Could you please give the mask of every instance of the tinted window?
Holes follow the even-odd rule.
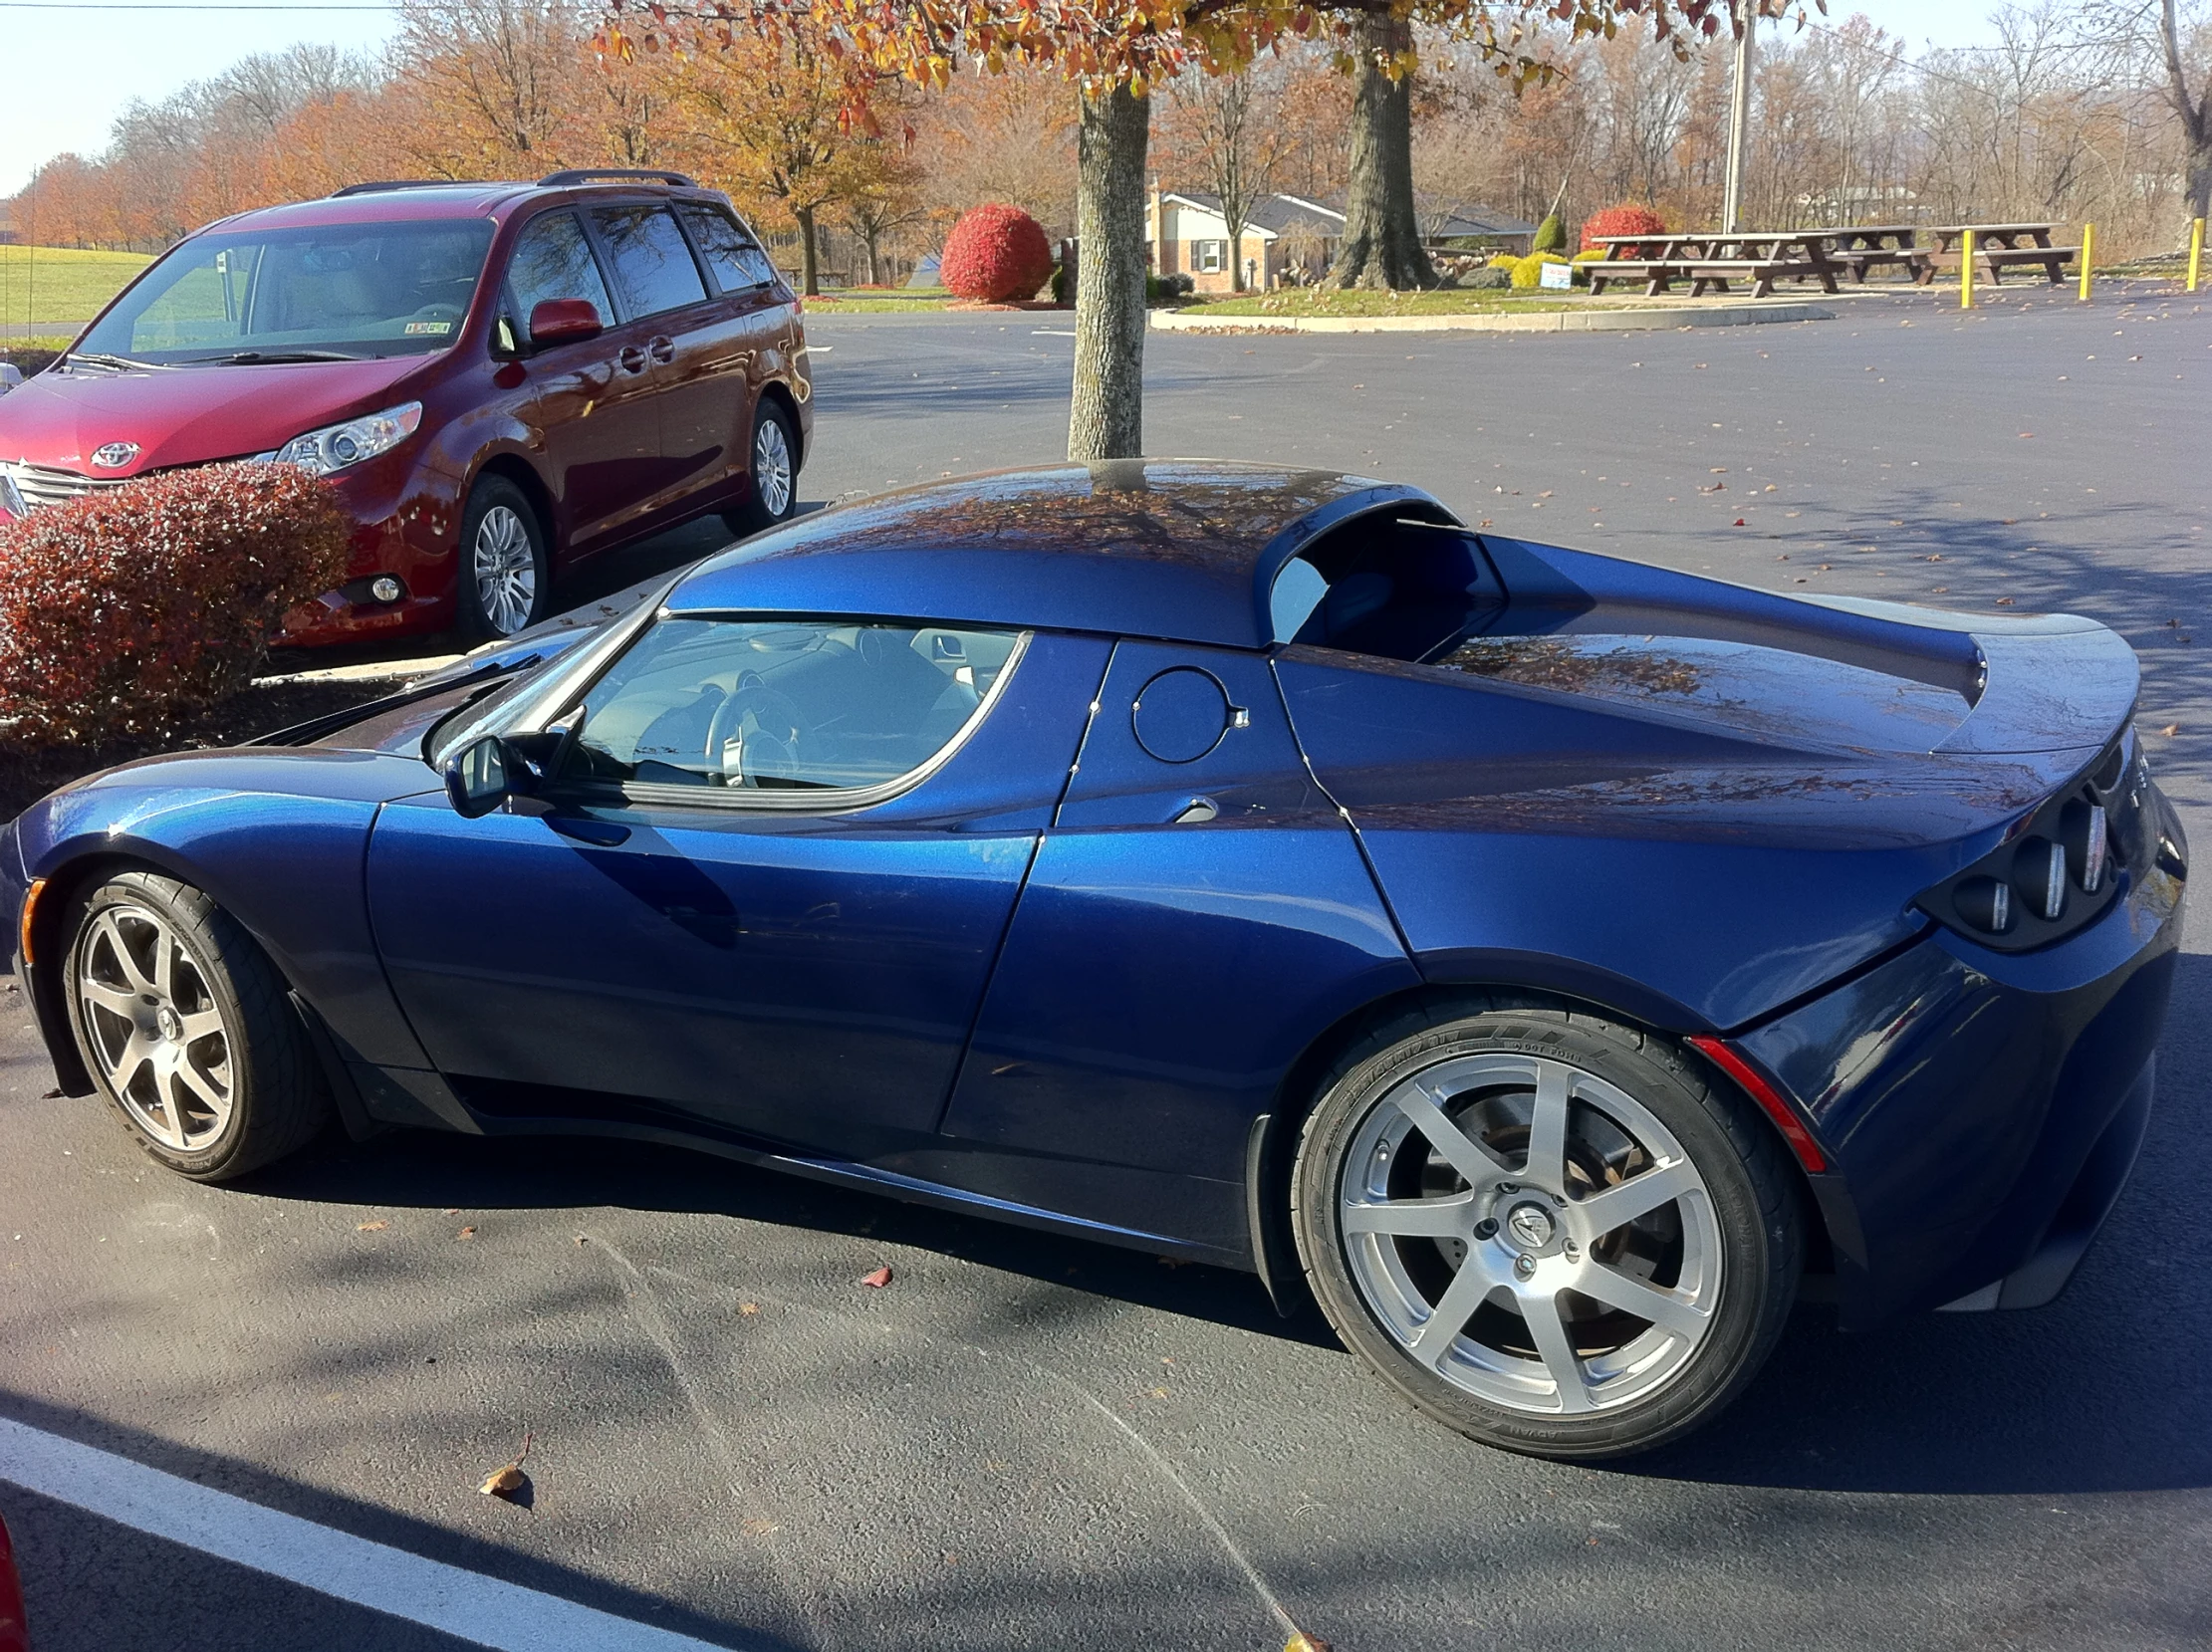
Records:
[[[1275,641],[1312,644],[1409,661],[1429,661],[1478,627],[1502,604],[1503,592],[1477,538],[1461,529],[1410,520],[1361,518],[1328,534],[1282,570],[1271,589]]]
[[[1018,633],[893,624],[669,618],[651,627],[586,696],[582,729],[564,764],[563,779],[580,782],[768,791],[862,788],[897,779],[929,762],[969,725],[1012,655]]]
[[[155,264],[84,341],[80,349],[161,362],[214,361],[240,354],[274,354],[302,351],[371,356],[426,353],[447,348],[461,329],[480,277],[492,231],[487,221],[420,221],[282,232],[203,235],[183,243]]]
[[[540,302],[561,299],[581,299],[593,303],[603,327],[614,325],[614,310],[598,266],[580,226],[572,214],[562,212],[534,219],[519,238],[509,269],[508,284],[516,306],[518,322],[527,327],[531,313]]]
[[[726,292],[740,292],[771,283],[775,274],[767,258],[753,238],[725,212],[704,204],[686,204],[679,208],[686,225],[709,266],[719,287]]]
[[[593,218],[614,262],[613,278],[630,317],[653,315],[702,301],[707,296],[697,266],[671,212],[663,206],[597,208]]]

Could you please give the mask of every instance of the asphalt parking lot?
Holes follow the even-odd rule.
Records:
[[[2066,1297],[2043,1311],[1931,1317],[1848,1338],[1807,1306],[1750,1396],[1703,1437],[1618,1468],[1563,1469],[1479,1449],[1408,1412],[1310,1319],[1278,1320],[1251,1279],[986,1225],[658,1149],[389,1136],[211,1190],[169,1179],[138,1157],[97,1103],[60,1099],[16,994],[0,993],[0,1509],[17,1536],[38,1652],[536,1647],[1269,1649],[1298,1625],[1345,1652],[1455,1648],[2178,1648],[2212,1641],[2212,1221],[2200,1169],[2212,1101],[2212,942],[2199,915],[2160,1055],[2161,1102],[2133,1181]],[[2143,654],[2145,739],[2197,844],[2212,842],[2211,305],[2145,294],[2084,308],[2031,291],[1963,319],[1936,295],[1851,299],[1836,322],[1719,331],[1546,337],[1152,337],[1146,370],[1151,451],[1297,460],[1424,484],[1473,522],[1771,587],[2102,617]],[[1072,340],[1061,317],[810,317],[821,398],[808,501],[1061,455]],[[580,600],[712,547],[695,528],[576,581]],[[475,1491],[528,1438],[526,1508]]]

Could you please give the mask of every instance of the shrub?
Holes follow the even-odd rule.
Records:
[[[1543,253],[1534,253],[1516,262],[1511,277],[1512,287],[1516,290],[1533,290],[1541,286],[1543,268],[1548,264],[1565,265],[1567,261],[1559,257]]]
[[[1063,306],[1071,305],[1075,299],[1074,287],[1070,280],[1070,271],[1064,263],[1055,263],[1050,279],[1050,289],[1054,303]]]
[[[1556,213],[1549,214],[1540,224],[1533,241],[1532,254],[1565,251],[1566,237],[1562,222]]]
[[[41,511],[0,529],[0,715],[24,744],[94,741],[122,734],[156,734],[247,685],[277,621],[289,606],[338,587],[347,575],[351,523],[328,485],[288,465],[245,463],[158,474]]]
[[[1648,206],[1630,202],[1608,207],[1591,216],[1583,225],[1580,245],[1585,251],[1593,250],[1594,240],[1598,237],[1665,233],[1667,227],[1662,217]]]
[[[949,234],[940,261],[940,280],[955,296],[975,302],[1008,303],[1032,299],[1050,276],[1054,261],[1051,247],[1039,222],[1017,206],[989,202],[962,215]]]
[[[1510,272],[1518,266],[1522,256],[1507,252],[1501,252],[1491,257],[1487,262],[1487,268]]]
[[[1494,264],[1483,268],[1461,279],[1458,286],[1471,290],[1489,290],[1510,289],[1514,283],[1511,268],[1500,267]]]

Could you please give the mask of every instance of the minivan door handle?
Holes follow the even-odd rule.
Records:
[[[648,347],[652,359],[664,364],[674,360],[675,349],[672,339],[664,336],[656,336],[649,341]]]
[[[626,346],[618,352],[617,359],[622,369],[632,373],[641,373],[646,369],[648,362],[647,351],[642,347],[636,346]]]

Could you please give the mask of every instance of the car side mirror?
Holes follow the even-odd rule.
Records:
[[[538,303],[531,312],[529,326],[530,342],[534,348],[589,341],[600,336],[604,329],[597,309],[591,301],[583,299],[550,299]]]
[[[455,812],[465,819],[476,819],[496,811],[521,790],[528,778],[527,770],[501,737],[487,734],[463,748],[446,761],[443,777],[446,792]]]

